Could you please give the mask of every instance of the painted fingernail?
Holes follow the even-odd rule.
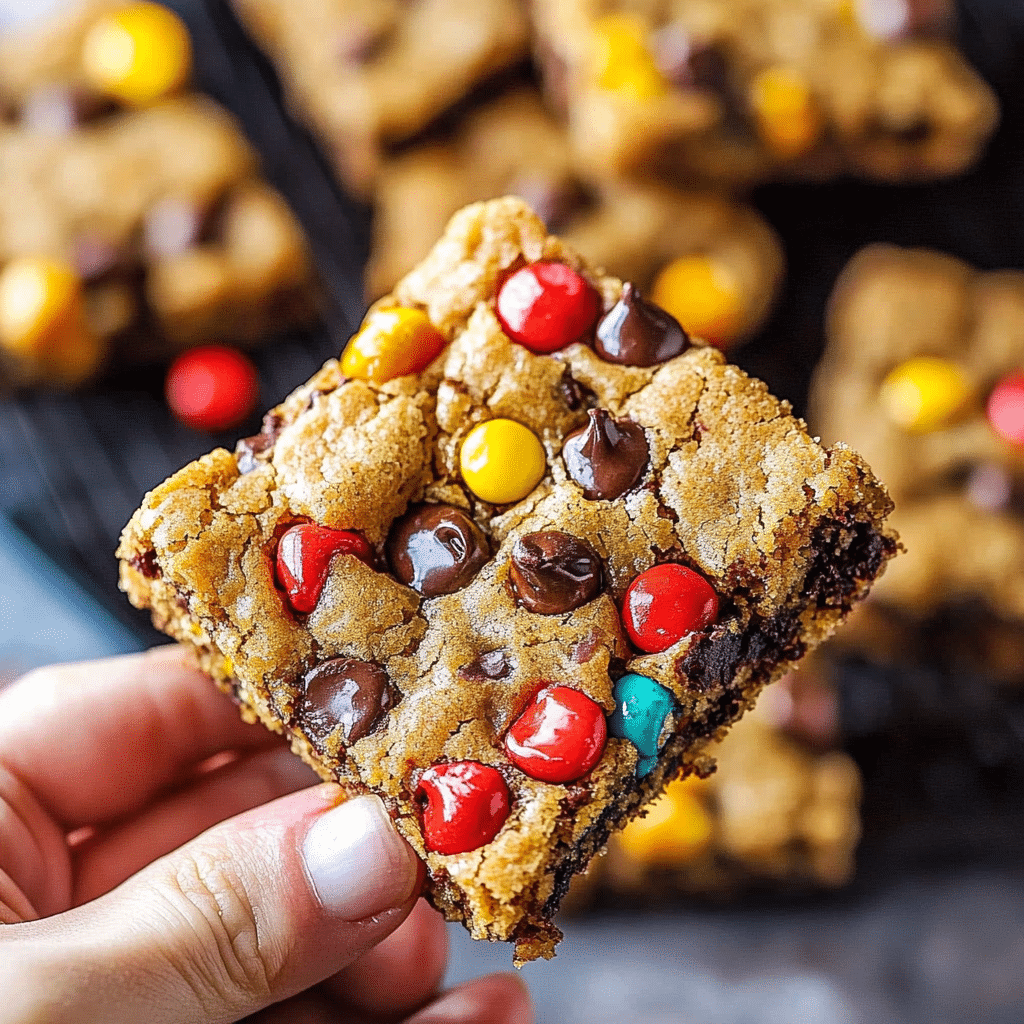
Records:
[[[361,796],[342,803],[317,818],[308,831],[302,845],[302,854],[307,876],[321,904],[330,915],[351,921],[357,921],[402,905],[412,895],[418,880],[417,860],[412,850],[396,831],[379,797]]]

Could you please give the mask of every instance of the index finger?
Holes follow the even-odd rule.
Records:
[[[184,781],[204,759],[225,750],[251,750],[281,742],[261,726],[244,723],[232,701],[191,663],[185,650],[173,644],[141,654],[35,670],[0,693],[0,762],[20,779],[58,822],[68,829],[117,819],[148,804],[156,794]]]

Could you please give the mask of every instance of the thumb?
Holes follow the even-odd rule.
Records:
[[[104,897],[57,917],[7,928],[0,936],[0,962],[13,971],[9,979],[0,965],[0,991],[23,991],[32,1002],[27,1017],[6,1017],[11,1005],[0,1010],[0,1019],[34,1019],[70,1023],[85,1020],[161,1024],[232,1022],[314,985],[345,967],[399,926],[413,906],[422,877],[415,853],[395,831],[378,797],[362,796],[343,802],[340,787],[324,785],[291,795],[222,823],[152,864]]]

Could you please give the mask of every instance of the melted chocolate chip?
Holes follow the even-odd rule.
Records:
[[[75,238],[73,242],[73,262],[80,277],[87,282],[92,282],[104,277],[119,269],[124,269],[125,253],[117,244],[96,234],[85,234]]]
[[[258,456],[272,449],[282,429],[281,417],[274,413],[268,413],[264,418],[261,433],[241,439],[236,443],[235,453],[239,472],[243,474],[249,473],[258,467],[262,461]]]
[[[342,61],[353,66],[365,66],[373,62],[383,54],[395,34],[393,27],[373,27],[365,25],[352,25],[345,34],[339,37],[337,45],[337,52]]]
[[[641,367],[652,366],[677,356],[690,346],[689,337],[680,325],[669,313],[644,299],[634,285],[627,282],[623,286],[619,301],[599,323],[596,330],[595,351],[608,362]]]
[[[559,531],[544,531],[527,535],[516,542],[512,550],[507,581],[508,589],[516,604],[531,612],[542,614],[556,614],[570,611],[590,601],[600,592],[604,580],[601,559],[585,541]]]
[[[50,85],[35,90],[27,96],[21,110],[21,123],[28,131],[49,136],[62,136],[70,134],[86,122],[99,118],[113,109],[112,103],[96,94],[70,86]]]
[[[149,256],[157,258],[167,258],[179,255],[198,244],[203,234],[207,219],[205,212],[196,204],[179,198],[168,197],[159,201],[147,212],[143,226],[143,245]]]
[[[324,742],[339,726],[346,745],[354,743],[371,732],[385,714],[395,703],[394,691],[383,668],[375,663],[346,658],[335,658],[318,665],[304,676],[304,694],[299,713],[301,725],[313,744],[322,751]]]
[[[564,231],[574,215],[588,205],[588,196],[579,182],[574,179],[536,173],[518,177],[508,191],[523,198],[547,226],[549,231]]]
[[[586,405],[590,405],[592,401],[596,399],[594,392],[587,388],[572,377],[567,366],[558,385],[559,393],[570,410],[575,411]]]
[[[129,565],[148,579],[158,579],[161,575],[161,571],[156,559],[156,553],[152,548],[141,553],[132,556],[129,561]]]
[[[614,500],[632,488],[641,478],[648,463],[649,449],[643,427],[628,418],[614,420],[605,409],[592,409],[587,413],[589,420],[586,426],[570,434],[564,443],[562,454],[569,476],[583,487],[585,498]]]
[[[725,96],[730,92],[727,60],[720,46],[706,39],[695,38],[678,24],[673,23],[664,27],[655,34],[653,41],[654,57],[659,68],[669,81],[682,89],[698,89]]]
[[[511,673],[511,665],[504,650],[500,649],[483,653],[457,671],[460,676],[470,681],[497,680],[506,678]]]
[[[451,593],[467,585],[489,558],[488,542],[482,531],[465,512],[453,506],[435,504],[417,506],[394,524],[387,542],[387,553],[392,569],[400,581],[427,597]]]

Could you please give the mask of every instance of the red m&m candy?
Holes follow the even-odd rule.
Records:
[[[992,429],[1005,440],[1017,445],[1024,445],[1024,373],[1015,373],[1005,378],[997,384],[991,393],[987,405],[987,416]]]
[[[338,554],[351,554],[371,566],[373,562],[373,553],[367,541],[359,533],[333,529],[306,522],[290,528],[282,535],[277,548],[276,561],[277,581],[287,594],[292,608],[299,613],[309,613],[315,608],[328,575],[331,561]]]
[[[250,359],[239,351],[224,346],[210,345],[192,349],[179,356],[170,367],[165,382],[165,394],[167,402],[175,416],[186,425],[195,429],[212,432],[228,429],[241,423],[254,409],[258,398],[259,386],[256,370]]]
[[[593,330],[600,312],[600,298],[596,290],[580,274],[564,263],[542,261],[522,267],[505,279],[497,295],[496,313],[505,333],[515,341],[536,353],[550,353],[579,340]]]
[[[718,613],[718,600],[715,591],[703,577],[687,567],[672,562],[651,567],[635,578],[626,591],[623,609],[623,621],[629,637],[640,650],[651,653],[664,651],[688,634],[702,629],[714,621]]]
[[[592,769],[600,758],[606,743],[607,727],[603,708],[581,691],[563,685],[547,685],[540,690],[509,730],[505,743],[506,752],[515,765],[532,778],[547,782],[564,783],[580,778]]]
[[[471,760],[433,765],[422,774],[416,793],[417,798],[426,802],[423,811],[423,827],[425,844],[429,851],[445,855],[468,852],[488,843],[497,835],[509,814],[511,800],[507,784],[497,769]]]

